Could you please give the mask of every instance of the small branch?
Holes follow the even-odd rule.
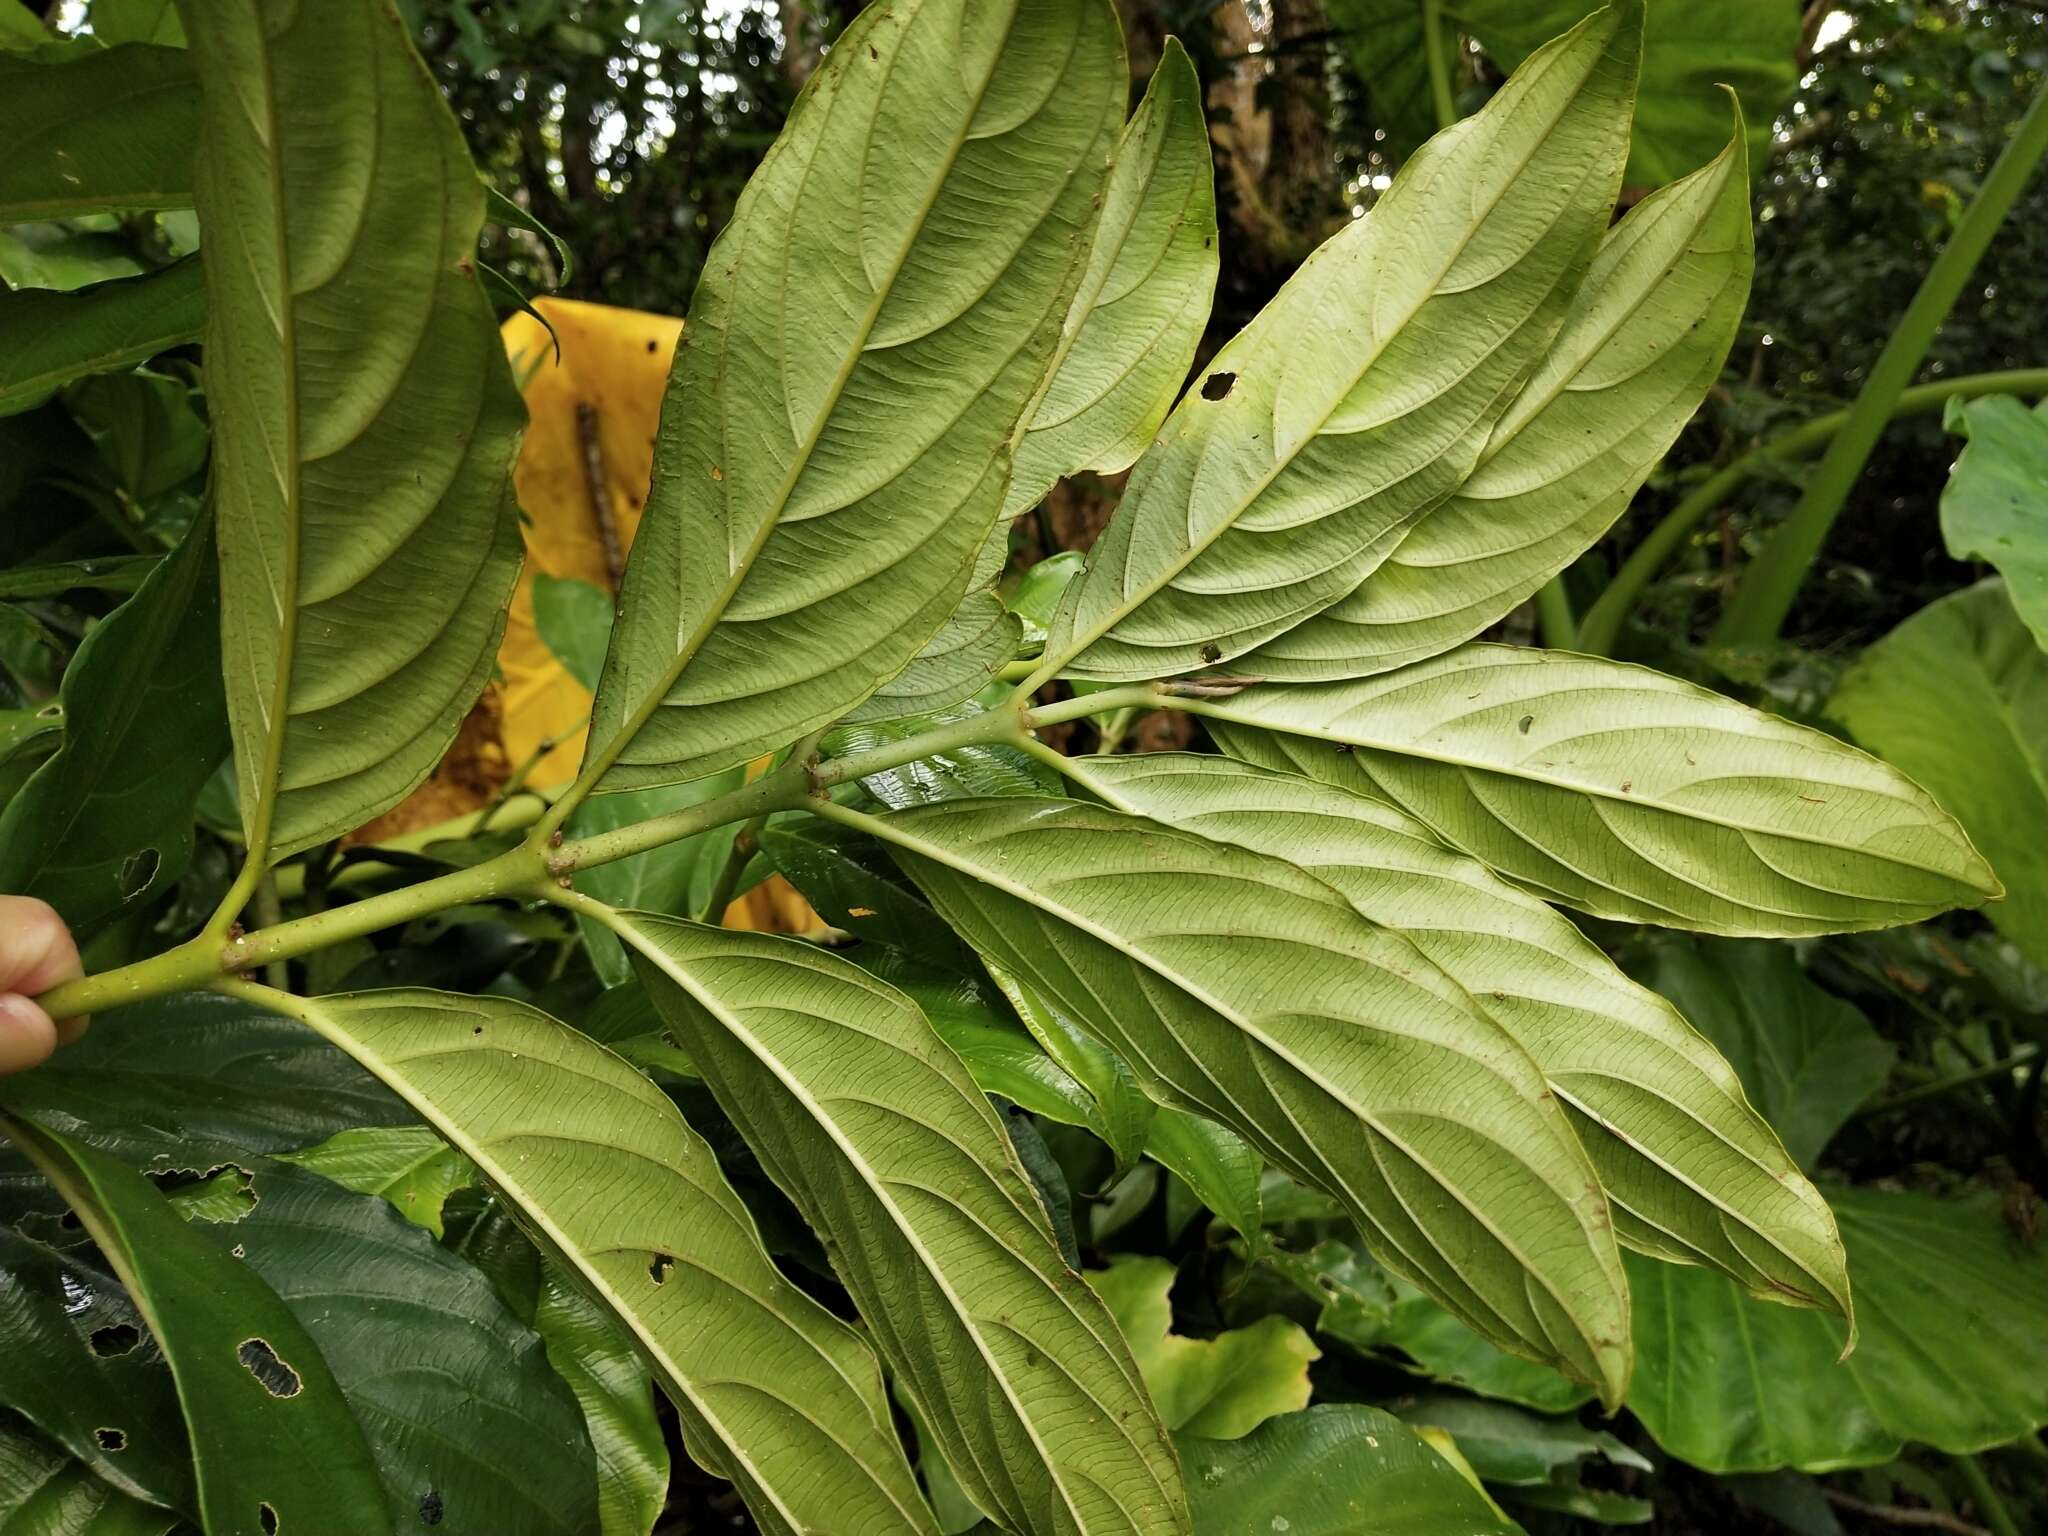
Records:
[[[2010,1074],[2034,1059],[2039,1053],[2036,1047],[2026,1045],[2005,1058],[1987,1063],[1951,1077],[1911,1088],[1885,1099],[1872,1102],[1855,1111],[1857,1118],[1886,1114],[1968,1086]]]
[[[607,574],[608,590],[616,599],[625,568],[625,558],[610,497],[601,436],[599,411],[592,403],[579,401],[576,408],[577,427],[585,474],[586,489],[593,519],[600,541]]]
[[[505,805],[521,791],[542,760],[565,741],[589,727],[590,717],[587,713],[579,722],[565,731],[544,736],[512,771],[491,800],[481,811],[470,836],[478,836],[485,832]]]
[[[250,905],[250,911],[256,922],[263,927],[275,927],[282,922],[283,915],[279,892],[274,871],[267,871],[256,885]],[[289,964],[282,958],[269,961],[263,966],[263,978],[266,985],[279,990],[289,989]]]
[[[765,812],[750,819],[735,836],[732,846],[714,884],[698,920],[713,927],[722,925],[725,913],[734,898],[740,880],[759,845],[759,835],[769,816]]]
[[[1821,1490],[1831,1505],[1865,1518],[1899,1526],[1950,1532],[1957,1536],[1993,1536],[1990,1531],[1942,1511],[1912,1509],[1876,1504],[1830,1488]]]

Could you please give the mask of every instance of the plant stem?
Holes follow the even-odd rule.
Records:
[[[1422,14],[1425,58],[1429,77],[1432,103],[1438,129],[1448,127],[1458,119],[1451,87],[1450,72],[1444,42],[1440,0],[1422,0]]]
[[[1604,591],[1582,617],[1574,648],[1589,655],[1611,655],[1631,607],[1693,529],[1745,481],[1781,468],[1784,461],[1805,456],[1825,445],[1848,422],[1850,411],[1840,410],[1810,419],[1762,443],[1720,469],[1682,498],[1628,557]],[[1941,409],[1949,399],[2000,393],[2048,393],[2048,368],[1983,372],[1904,390],[1892,407],[1890,419]]]
[[[2020,1528],[2001,1498],[1992,1487],[1980,1462],[1972,1455],[1953,1455],[1950,1459],[1957,1469],[1983,1521],[1996,1536],[2022,1536]]]
[[[1903,1090],[1893,1096],[1867,1104],[1856,1112],[1858,1118],[1888,1113],[1972,1085],[2012,1073],[2034,1059],[2038,1053],[2037,1047],[2027,1046],[2019,1049],[2007,1057],[1978,1066],[1956,1075]]]
[[[1537,615],[1543,644],[1548,648],[1564,650],[1575,649],[1576,627],[1569,598],[1560,573],[1549,580],[1538,591],[1536,598]]]
[[[1928,273],[1876,362],[1844,425],[1790,515],[1755,560],[1713,634],[1716,645],[1759,645],[1775,639],[1797,596],[1801,584],[1903,391],[2010,209],[2048,149],[2048,84],[2044,84]]]
[[[698,920],[706,924],[716,926],[721,924],[746,867],[757,850],[759,835],[768,818],[768,813],[762,813],[750,819],[736,835]]]

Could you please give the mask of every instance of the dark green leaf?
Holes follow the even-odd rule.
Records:
[[[8,149],[0,164],[0,223],[56,218],[84,213],[191,206],[194,150],[198,133],[199,91],[184,53],[174,48],[129,44],[40,63],[0,50],[0,140]]]
[[[545,1343],[550,1363],[574,1393],[583,1412],[596,1456],[599,1526],[604,1536],[648,1536],[667,1501],[671,1466],[667,1442],[657,1414],[654,1387],[647,1367],[603,1308],[566,1278],[557,1265],[545,1265],[536,1309],[531,1321]]]
[[[1508,1404],[1452,1395],[1430,1395],[1400,1409],[1399,1417],[1411,1426],[1439,1428],[1452,1436],[1462,1457],[1484,1481],[1521,1487],[1561,1482],[1576,1485],[1578,1467],[1594,1459],[1649,1472],[1653,1464],[1611,1434],[1581,1425],[1576,1419],[1538,1415]]]
[[[951,969],[964,970],[974,965],[973,956],[915,891],[906,884],[879,844],[871,837],[817,817],[796,815],[773,817],[758,834],[761,852],[829,924],[873,942]]]
[[[131,593],[140,587],[147,576],[162,562],[157,556],[106,556],[0,571],[0,597],[11,598],[58,596],[76,589]]]
[[[204,325],[205,299],[199,259],[195,254],[159,272],[62,293],[41,289],[0,290],[0,327],[8,337],[8,349],[0,359],[0,416],[29,409],[75,378],[138,364],[171,347],[194,341]]]
[[[9,1536],[165,1536],[180,1519],[175,1514],[126,1497],[93,1475],[87,1468],[10,1417],[0,1412],[0,1531]]]
[[[1263,1243],[1261,1188],[1262,1161],[1254,1148],[1234,1132],[1210,1119],[1164,1106],[1152,1116],[1145,1142],[1145,1153],[1184,1181],[1204,1206],[1255,1245]]]

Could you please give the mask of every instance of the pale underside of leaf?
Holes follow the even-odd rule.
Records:
[[[1408,524],[1442,502],[1469,474],[1495,422],[1556,334],[1619,188],[1640,35],[1640,8],[1623,5],[1596,15],[1532,59],[1479,114],[1440,134],[1409,162],[1371,213],[1321,246],[1258,317],[1213,360],[1201,389],[1190,391],[1137,468],[1119,509],[1056,617],[1046,654],[1072,674],[1105,680],[1153,678],[1227,660],[1276,637],[1358,587]]]
[[[968,591],[941,629],[901,671],[843,717],[851,723],[891,721],[931,715],[974,695],[1016,656],[1022,640],[1022,624],[996,590],[1009,555],[1009,522],[999,520],[978,552]]]
[[[1010,1529],[1049,1533],[1169,1533],[1189,1528],[1175,1456],[1112,1317],[1061,1257],[1048,1220],[987,1100],[909,998],[846,961],[800,942],[629,912],[617,919],[653,1001],[768,1170],[819,1233],[883,1352],[968,1495]]]
[[[864,12],[813,75],[788,128],[750,182],[699,283],[663,410],[649,508],[638,535],[596,704],[587,769],[608,791],[686,780],[741,762],[848,712],[909,663],[954,613],[1002,503],[1012,438],[1047,363],[1083,265],[1094,208],[1122,112],[1127,79],[1115,15],[1103,0],[906,0]]]
[[[1475,643],[1395,672],[1354,682],[1253,688],[1225,702],[1189,701],[1232,757],[1292,771],[1398,805],[1445,840],[1540,897],[1601,916],[1734,935],[1783,937],[1894,926],[1988,898],[1998,883],[1951,817],[1898,772],[1835,739],[1645,668],[1567,653]]]
[[[1209,315],[1219,263],[1213,175],[1199,80],[1181,43],[1169,36],[1144,99],[1123,131],[1083,280],[1068,313],[1050,373],[1017,448],[1004,508],[1006,519],[1028,511],[1060,477],[1083,469],[1107,473],[1127,469],[1145,449],[1184,381]]]
[[[859,1337],[782,1277],[763,1249],[751,1216],[720,1172],[712,1153],[651,1081],[588,1038],[530,1007],[510,1001],[410,989],[301,999],[263,993],[261,1000],[301,1019],[377,1075],[484,1172],[528,1230],[629,1332],[682,1417],[692,1458],[736,1483],[757,1523],[784,1536],[827,1530],[879,1536],[930,1530],[929,1519],[894,1434],[876,1363]]]
[[[1591,1167],[1528,1055],[1408,941],[1363,919],[1329,887],[1277,859],[1176,831],[1141,817],[1058,800],[987,800],[942,803],[870,820],[947,920],[991,959],[1049,997],[1124,1057],[1155,1097],[1229,1124],[1273,1161],[1343,1199],[1383,1259],[1502,1346],[1555,1362],[1615,1397],[1627,1375],[1626,1298],[1606,1206]]]
[[[1287,859],[1334,887],[1367,918],[1400,931],[1453,978],[1528,1051],[1563,1104],[1607,1191],[1622,1242],[1664,1258],[1715,1267],[1766,1298],[1844,1310],[1849,1291],[1840,1244],[1828,1207],[1746,1099],[1734,1071],[1667,1001],[1629,980],[1561,915],[1445,845],[1406,813],[1341,789],[1215,757],[1147,754],[1076,759],[1077,776],[1111,803],[1184,829]]]
[[[207,242],[207,373],[223,588],[223,649],[241,804],[251,851],[276,858],[344,833],[396,803],[431,772],[489,674],[520,549],[508,476],[524,420],[492,315],[471,267],[484,198],[454,120],[387,7],[303,8],[285,21],[241,0],[182,8],[204,92],[196,197]]]
[[[1637,204],[1604,239],[1551,351],[1497,424],[1470,478],[1446,501],[1405,528],[1381,567],[1350,595],[1247,657],[1239,670],[1277,681],[1309,681],[1369,675],[1439,654],[1498,621],[1608,531],[1681,431],[1721,368],[1746,303],[1753,262],[1744,140],[1738,115],[1733,143],[1709,165]]]

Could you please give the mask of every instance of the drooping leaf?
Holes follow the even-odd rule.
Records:
[[[597,698],[587,768],[609,790],[678,782],[747,760],[842,715],[903,669],[955,610],[1002,504],[1010,441],[1048,360],[1082,268],[1094,206],[1128,84],[1113,10],[1101,0],[927,1],[867,10],[831,49],[719,240],[698,286],[664,410],[651,497],[623,586],[621,616]]]
[[[1168,37],[1143,100],[1124,129],[1107,185],[1085,275],[1068,311],[1050,371],[1019,444],[1003,513],[1006,519],[1028,511],[1061,476],[1080,470],[1111,472],[1127,469],[1144,451],[1180,390],[1207,322],[1218,270],[1217,227],[1207,122],[1195,68],[1177,38]]]
[[[1807,980],[1789,946],[1758,941],[1684,940],[1657,945],[1643,972],[1645,980],[1683,1012],[1737,1071],[1750,1101],[1777,1132],[1800,1166],[1812,1167],[1833,1135],[1863,1101],[1882,1087],[1897,1055],[1856,1007]]]
[[[476,1169],[431,1129],[422,1125],[351,1128],[304,1150],[279,1154],[277,1160],[302,1166],[355,1193],[381,1196],[410,1221],[440,1238],[443,1234],[442,1209],[449,1195],[476,1182]]]
[[[1984,915],[2036,965],[2048,966],[2048,660],[2014,608],[2008,584],[1995,578],[1927,605],[1867,650],[1829,698],[1827,712],[1859,741],[1926,788],[1963,826],[2005,886],[2005,898],[1987,905]]]
[[[1943,1201],[1915,1194],[1854,1189],[1832,1197],[1857,1286],[1860,1338],[1854,1352],[1842,1359],[1845,1332],[1839,1318],[1757,1303],[1706,1271],[1630,1259],[1638,1366],[1628,1405],[1665,1450],[1709,1472],[1760,1471],[1786,1466],[1816,1471],[1888,1462],[1910,1441],[1961,1455],[1999,1445],[2048,1424],[2048,1333],[2039,1324],[2048,1296],[2048,1244],[2024,1242],[2001,1221],[1996,1201]]]
[[[618,919],[646,987],[759,1159],[820,1234],[880,1347],[970,1499],[1013,1528],[1051,1531],[1165,1533],[1186,1530],[1184,1499],[1171,1449],[1109,1314],[1062,1261],[1049,1224],[985,1099],[907,998],[827,952],[776,937],[734,933],[632,913]]]
[[[997,965],[988,962],[987,971],[1023,1025],[1047,1055],[1085,1089],[1096,1105],[1096,1118],[1089,1128],[1097,1130],[1115,1156],[1117,1172],[1127,1172],[1147,1146],[1156,1106],[1141,1090],[1128,1065],[1052,1002]]]
[[[1542,51],[1491,103],[1410,163],[1369,213],[1321,246],[1258,317],[1212,360],[1206,377],[1169,418],[1055,619],[1046,654],[1073,675],[1104,680],[1155,678],[1234,658],[1293,627],[1359,586],[1407,525],[1437,505],[1466,478],[1514,390],[1551,343],[1608,218],[1620,179],[1640,36],[1640,5],[1624,0]]]
[[[1177,1433],[1220,1440],[1236,1440],[1272,1417],[1305,1408],[1310,1396],[1309,1365],[1322,1354],[1299,1326],[1279,1316],[1264,1316],[1249,1326],[1207,1340],[1173,1334],[1170,1295],[1176,1269],[1170,1260],[1147,1256],[1123,1256],[1112,1260],[1109,1269],[1089,1272],[1088,1283],[1100,1294],[1122,1329],[1166,1425]]]
[[[1451,497],[1413,523],[1362,587],[1244,660],[1241,670],[1270,679],[1305,681],[1366,675],[1429,657],[1471,638],[1510,612],[1606,532],[1680,433],[1718,374],[1745,307],[1753,262],[1746,159],[1738,119],[1736,141],[1701,170],[1638,204],[1604,239],[1552,348],[1492,431],[1472,474]]]
[[[1996,880],[1951,817],[1905,776],[1837,740],[1645,668],[1562,652],[1473,644],[1392,673],[1351,683],[1254,688],[1223,702],[1188,701],[1231,755],[1353,789],[1399,806],[1444,839],[1535,894],[1601,916],[1742,936],[1782,937],[1895,926],[1997,894]]]
[[[251,0],[180,5],[204,98],[196,174],[207,283],[206,379],[214,447],[212,478],[221,556],[224,655],[240,802],[251,856],[275,859],[347,832],[397,803],[431,772],[488,676],[519,556],[509,474],[523,421],[492,315],[472,268],[484,197],[454,119],[388,3],[305,9],[284,18]]]
[[[329,1365],[381,1473],[394,1524],[403,1530],[422,1523],[469,1536],[585,1536],[595,1516],[595,1466],[576,1400],[551,1368],[539,1337],[509,1313],[484,1277],[378,1198],[356,1194],[307,1170],[251,1158],[246,1185],[221,1222],[194,1217],[193,1229],[259,1277],[290,1307]]]
[[[197,1508],[190,1447],[171,1374],[145,1322],[114,1277],[77,1254],[59,1252],[0,1225],[0,1351],[0,1403],[15,1410],[114,1488],[150,1503],[191,1513]]]
[[[577,1282],[591,1289],[631,1334],[681,1415],[692,1459],[738,1484],[757,1523],[780,1536],[818,1528],[869,1536],[928,1530],[928,1519],[890,1424],[876,1364],[859,1337],[783,1278],[761,1247],[753,1219],[721,1175],[710,1150],[648,1079],[577,1032],[511,999],[394,990],[303,999],[267,992],[263,1001],[298,1018],[361,1061],[476,1164]]]
[[[0,139],[9,149],[0,167],[0,224],[62,218],[81,214],[189,207],[193,200],[193,155],[198,134],[199,90],[184,54],[175,48],[130,44],[86,51],[56,60],[34,60],[0,48]]]
[[[173,1512],[129,1498],[95,1476],[89,1469],[9,1416],[0,1413],[0,1530],[11,1536],[168,1536],[181,1519]]]
[[[1464,1476],[1396,1417],[1363,1404],[1325,1404],[1272,1419],[1248,1436],[1231,1442],[1185,1438],[1181,1443],[1194,1503],[1196,1536],[1352,1536],[1368,1528],[1374,1536],[1513,1536],[1514,1530]]]
[[[78,1141],[7,1114],[0,1127],[57,1186],[117,1272],[169,1362],[192,1438],[201,1518],[210,1536],[267,1536],[272,1531],[341,1527],[369,1535],[393,1530],[371,1453],[324,1357],[290,1308],[255,1274],[192,1229],[144,1177]]]
[[[1154,1113],[1148,1128],[1144,1152],[1182,1180],[1206,1208],[1252,1243],[1262,1241],[1261,1160],[1252,1146],[1230,1129],[1206,1118],[1168,1107]]]
[[[868,942],[957,971],[971,971],[974,958],[895,869],[876,840],[821,818],[805,815],[773,816],[758,835],[761,852],[827,922]]]
[[[1956,462],[1941,498],[1940,514],[1945,545],[1954,559],[1987,561],[2004,577],[2013,604],[2041,647],[2048,650],[2048,401],[2029,411],[2013,396],[1993,396],[1973,400],[1951,399],[1943,423],[1950,432],[1962,432],[1969,440]]]
[[[1485,1481],[1519,1487],[1554,1485],[1561,1480],[1568,1486],[1578,1486],[1577,1467],[1594,1459],[1646,1472],[1652,1470],[1651,1462],[1606,1431],[1588,1428],[1571,1418],[1536,1415],[1522,1408],[1465,1397],[1433,1393],[1399,1410],[1401,1419],[1408,1424],[1443,1429],[1453,1437],[1462,1456]]]
[[[1215,757],[1147,754],[1076,759],[1078,770],[1112,802],[1185,829],[1288,859],[1334,887],[1365,917],[1404,934],[1528,1051],[1561,1101],[1607,1192],[1621,1241],[1661,1256],[1722,1269],[1755,1293],[1841,1310],[1847,1306],[1848,1284],[1832,1217],[1767,1124],[1746,1102],[1734,1071],[1667,1003],[1627,979],[1561,915],[1441,843],[1406,813],[1347,791]]]
[[[228,751],[226,720],[220,682],[219,608],[210,529],[203,516],[176,553],[158,565],[135,595],[89,633],[64,675],[60,700],[70,725],[59,750],[38,769],[0,814],[0,890],[39,896],[51,902],[74,930],[86,935],[176,883],[192,857],[194,804]]]
[[[74,379],[147,361],[161,351],[195,340],[204,326],[205,302],[200,260],[195,254],[157,273],[94,285],[67,294],[32,288],[0,291],[0,329],[9,338],[6,354],[0,357],[0,417],[32,408]]]
[[[1137,816],[1056,800],[949,801],[872,820],[942,915],[982,952],[1056,1002],[1129,1063],[1154,1097],[1230,1125],[1271,1161],[1342,1198],[1386,1265],[1411,1275],[1502,1345],[1560,1362],[1613,1397],[1626,1376],[1625,1302],[1610,1224],[1594,1173],[1530,1058],[1409,942],[1364,920],[1329,887],[1277,859],[1174,830]]]
[[[572,1390],[582,1408],[596,1456],[599,1536],[649,1536],[666,1506],[672,1462],[656,1409],[654,1389],[646,1366],[607,1310],[550,1263],[543,1272],[533,1324],[545,1343],[551,1364]]]

